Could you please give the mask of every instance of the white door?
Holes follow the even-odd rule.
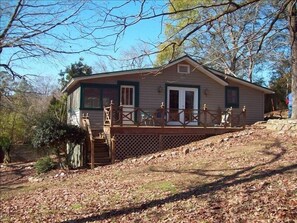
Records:
[[[135,86],[125,85],[121,85],[120,93],[121,103],[123,107],[123,124],[134,124],[135,114],[134,116],[135,100]]]
[[[171,87],[171,86],[167,88],[167,106],[168,110],[167,121],[169,125],[180,125],[184,124],[191,125],[197,125],[198,123],[198,89],[196,88],[178,87]]]

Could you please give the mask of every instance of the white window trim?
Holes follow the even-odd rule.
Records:
[[[189,74],[190,72],[190,65],[186,64],[178,64],[177,68],[177,72],[183,74]],[[187,67],[187,71],[186,72],[180,71],[180,67]]]

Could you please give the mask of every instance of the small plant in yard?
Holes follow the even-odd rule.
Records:
[[[79,203],[75,203],[71,205],[71,209],[75,210],[79,210],[83,208],[83,206]]]
[[[40,159],[36,162],[35,167],[36,171],[38,174],[45,173],[53,169],[55,165],[53,161],[50,157],[44,157]]]
[[[158,181],[156,182],[151,182],[145,185],[144,185],[143,189],[147,189],[152,191],[156,190],[165,192],[169,192],[173,194],[177,192],[177,189],[174,184],[168,181]]]

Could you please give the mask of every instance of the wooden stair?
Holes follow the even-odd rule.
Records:
[[[85,158],[84,161],[88,165],[92,168],[96,166],[101,166],[111,164],[111,157],[109,153],[109,147],[105,140],[104,134],[102,131],[96,130],[91,128],[91,126],[88,114],[83,114],[82,119],[82,124],[85,129],[87,133],[87,137],[86,142],[87,149],[84,153]]]
[[[103,139],[99,137],[93,137],[94,141],[94,165],[97,166],[101,166],[111,164],[111,159],[109,155],[109,146],[106,144],[105,139]],[[91,165],[90,161],[89,160],[89,165]]]

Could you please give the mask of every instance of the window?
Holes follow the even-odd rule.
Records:
[[[190,66],[186,64],[178,64],[177,70],[179,72],[177,73],[188,74],[190,73]]]
[[[121,86],[121,99],[122,105],[129,105],[134,106],[134,86]]]
[[[226,87],[225,92],[225,107],[231,107],[238,108],[239,106],[239,88],[237,87]]]
[[[100,102],[100,90],[99,88],[91,87],[87,87],[83,89],[83,107],[86,108],[99,108],[101,107]]]
[[[110,106],[110,103],[112,99],[114,105],[118,105],[118,89],[116,88],[103,88],[102,91],[102,98],[103,106]]]
[[[111,101],[112,100],[115,105],[118,105],[118,90],[117,86],[109,85],[83,85],[82,87],[81,104],[81,108],[84,109],[103,109],[104,106],[109,106]]]

